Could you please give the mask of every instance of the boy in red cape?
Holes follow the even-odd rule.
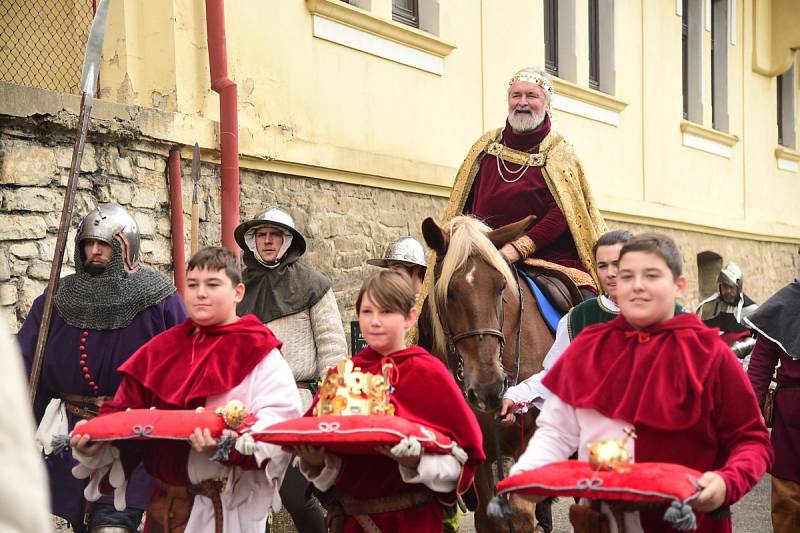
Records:
[[[153,338],[118,369],[125,376],[114,398],[102,406],[100,415],[132,408],[185,409],[221,406],[232,400],[239,400],[257,419],[254,429],[300,416],[300,402],[292,373],[280,352],[281,343],[253,314],[238,318],[235,307],[245,293],[237,260],[231,252],[217,247],[208,247],[197,252],[188,263],[186,298],[190,319]],[[77,425],[71,440],[73,453],[80,462],[75,474],[92,475],[86,499],[99,498],[99,488],[114,487],[116,504],[124,506],[125,476],[140,460],[157,481],[148,511],[148,530],[152,533],[180,532],[193,533],[215,532],[221,520],[221,530],[227,533],[264,533],[268,510],[280,508],[279,488],[291,456],[278,447],[264,443],[253,443],[252,455],[231,450],[229,458],[221,462],[210,459],[217,443],[207,428],[196,428],[190,438],[191,446],[183,441],[124,441],[118,444],[90,443],[91,435],[80,435]]]
[[[511,470],[511,474],[567,459],[577,450],[580,460],[588,460],[587,444],[604,439],[623,439],[625,427],[634,427],[638,438],[627,445],[636,462],[662,462],[680,464],[704,472],[698,483],[703,488],[691,505],[696,512],[698,533],[731,532],[730,517],[713,517],[707,514],[736,502],[756,484],[772,462],[773,454],[756,400],[739,362],[714,330],[707,327],[693,313],[675,313],[675,302],[686,286],[679,249],[669,237],[655,233],[643,233],[628,241],[620,251],[617,297],[621,315],[608,323],[589,326],[578,335],[542,383],[555,395],[546,401],[537,421],[538,427],[525,453]],[[672,524],[663,520],[664,508],[651,511],[630,512],[624,514],[625,532],[672,532]],[[614,518],[603,503],[603,512],[612,523]]]
[[[396,410],[396,415],[435,429],[447,435],[460,445],[466,456],[458,459],[452,455],[426,454],[399,457],[392,454],[389,448],[380,448],[377,455],[339,456],[325,453],[324,448],[297,447],[293,450],[299,458],[301,471],[319,490],[326,491],[334,487],[327,505],[330,531],[353,533],[364,531],[397,532],[423,532],[442,531],[443,510],[441,504],[455,505],[456,494],[463,493],[472,483],[476,465],[484,460],[480,427],[452,377],[441,361],[416,345],[406,349],[404,336],[416,319],[415,294],[410,279],[405,273],[382,269],[364,282],[357,299],[356,306],[362,333],[370,346],[353,357],[353,364],[368,373],[379,374],[386,359],[394,364],[391,401]]]

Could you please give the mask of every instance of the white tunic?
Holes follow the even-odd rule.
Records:
[[[261,533],[265,530],[267,514],[270,510],[280,510],[281,504],[278,492],[291,457],[278,446],[256,441],[255,459],[258,464],[269,458],[265,470],[243,470],[238,467],[227,467],[210,459],[210,454],[200,454],[191,449],[187,468],[190,481],[194,483],[221,477],[227,478],[226,487],[222,494],[223,512],[223,532],[228,533]],[[226,393],[208,398],[205,404],[209,407],[221,406],[231,400],[240,400],[250,412],[256,413],[258,420],[253,429],[258,430],[273,424],[300,416],[300,400],[291,370],[277,349],[271,352],[241,383]],[[214,512],[211,500],[203,496],[196,496],[185,533],[214,533]]]
[[[542,410],[537,418],[537,428],[526,450],[511,469],[510,475],[540,467],[555,462],[567,460],[577,450],[579,460],[588,461],[588,444],[604,439],[624,439],[626,435],[624,429],[633,425],[622,420],[607,418],[594,409],[575,408],[564,402],[557,395],[551,395],[544,404]],[[625,513],[625,533],[639,533],[643,532],[638,513]],[[616,521],[604,503],[601,510],[609,519],[612,533],[617,533]],[[626,449],[634,458],[634,444],[632,440],[627,440]]]

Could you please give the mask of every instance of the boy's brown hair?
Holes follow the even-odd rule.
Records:
[[[235,287],[242,282],[242,275],[238,259],[233,253],[226,249],[215,246],[209,246],[201,249],[194,254],[190,259],[187,268],[187,273],[196,269],[200,270],[203,269],[216,272],[222,269]]]
[[[624,254],[632,252],[641,252],[653,254],[663,259],[676,281],[682,274],[682,258],[680,250],[673,239],[664,234],[653,232],[647,232],[636,235],[625,243],[620,251],[619,259],[621,263]]]
[[[356,312],[359,313],[364,294],[367,294],[372,302],[384,310],[401,313],[404,317],[408,315],[415,304],[416,297],[410,277],[406,272],[389,269],[382,269],[369,276],[362,285],[356,301]]]

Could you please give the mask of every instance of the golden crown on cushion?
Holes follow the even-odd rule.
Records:
[[[352,360],[347,358],[339,362],[337,366],[329,368],[324,377],[320,380],[318,401],[314,409],[314,416],[339,415],[394,415],[394,407],[389,400],[391,389],[391,376],[394,366],[388,361],[382,365],[382,374],[363,373],[359,367],[354,367]]]

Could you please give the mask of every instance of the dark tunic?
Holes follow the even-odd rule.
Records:
[[[500,161],[494,156],[487,154],[482,160],[465,211],[481,219],[493,229],[518,221],[531,214],[538,218],[528,233],[536,248],[531,256],[586,272],[586,268],[580,259],[565,217],[555,200],[545,181],[540,167],[529,167],[518,181],[511,183],[504,181],[498,170],[498,163],[505,179],[511,181],[520,176],[506,171],[505,167],[514,172],[521,167],[513,163]],[[550,121],[547,117],[542,125],[533,132],[526,134],[516,134],[507,123],[502,135],[504,145],[519,151],[536,153],[540,144],[550,131]]]
[[[763,407],[766,393],[776,367],[780,361],[777,373],[778,390],[775,394],[774,403],[773,425],[771,439],[775,452],[775,460],[771,473],[778,478],[800,483],[800,360],[792,359],[776,344],[764,336],[759,336],[752,353],[747,373],[759,403]]]
[[[570,341],[574,340],[577,335],[586,327],[590,325],[607,322],[614,319],[619,313],[606,308],[602,303],[599,297],[587,300],[570,309],[567,316],[568,323],[567,325]]]
[[[58,313],[54,312],[45,353],[35,411],[36,421],[40,421],[50,400],[65,394],[92,396],[91,380],[98,386],[100,396],[113,396],[123,377],[116,370],[124,362],[140,347],[154,336],[185,320],[186,312],[183,302],[177,292],[158,303],[140,312],[127,327],[113,330],[84,330],[65,323]],[[70,469],[77,463],[70,457],[63,459],[54,457],[47,460],[51,491],[52,512],[73,523],[82,524],[84,508],[83,490],[87,481],[76,479]],[[30,373],[44,302],[44,295],[35,300],[28,316],[17,336],[28,372]],[[145,509],[149,500],[151,481],[142,469],[129,483],[127,495],[128,507]],[[81,341],[84,331],[88,331],[85,344],[90,378],[86,378],[81,367]],[[68,414],[70,431],[79,418]],[[113,503],[113,497],[103,497],[102,502]]]

